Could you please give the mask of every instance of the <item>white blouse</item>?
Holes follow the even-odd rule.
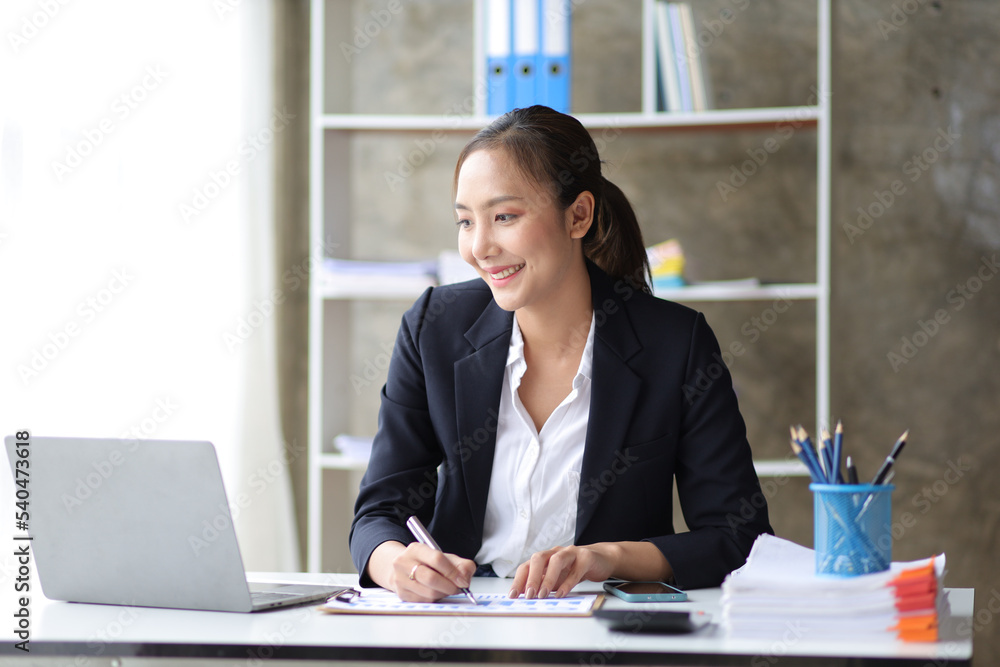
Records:
[[[520,400],[518,388],[527,366],[524,356],[524,343],[515,314],[498,414],[497,439],[485,517],[483,543],[475,559],[478,564],[490,564],[499,577],[513,576],[518,566],[536,552],[558,546],[571,546],[574,541],[582,461],[589,415],[595,321],[593,317],[578,370],[570,392],[551,414],[539,433]]]

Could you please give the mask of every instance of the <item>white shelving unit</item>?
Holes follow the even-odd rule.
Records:
[[[830,0],[817,0],[817,59],[818,105],[810,106],[662,113],[655,112],[654,54],[650,27],[654,0],[643,0],[644,22],[643,57],[643,111],[615,114],[575,114],[589,129],[651,130],[719,129],[762,127],[793,120],[815,127],[817,147],[816,282],[752,286],[698,285],[655,292],[662,298],[687,302],[770,300],[780,298],[815,301],[816,418],[818,427],[829,424],[830,174]],[[308,570],[313,572],[321,570],[324,530],[336,530],[341,536],[345,555],[351,503],[365,462],[330,452],[333,437],[344,429],[347,400],[336,400],[347,396],[348,359],[343,358],[347,337],[348,303],[353,300],[391,300],[407,304],[419,296],[420,290],[363,290],[312,280],[310,290],[309,359],[309,465]],[[336,213],[326,208],[329,201],[349,201],[351,184],[349,149],[350,135],[355,132],[445,131],[470,135],[489,123],[480,98],[473,116],[360,115],[326,112],[326,30],[335,23],[326,12],[333,7],[349,25],[350,3],[333,0],[313,0],[311,11],[310,229],[313,266],[321,266],[325,250],[331,243],[345,247],[350,236],[349,213]],[[805,469],[796,461],[783,460],[754,462],[760,477],[805,475]],[[339,507],[332,514],[324,504],[324,474],[338,473]],[[477,34],[482,34],[483,0],[474,1]],[[477,39],[475,63],[484,63],[480,43]],[[485,73],[476,71],[476,81]]]

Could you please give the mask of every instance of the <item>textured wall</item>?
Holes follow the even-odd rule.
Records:
[[[986,604],[1000,593],[998,565],[1000,504],[994,483],[1000,419],[1000,238],[1000,6],[994,1],[834,0],[833,183],[832,413],[848,426],[847,445],[869,475],[903,428],[912,434],[895,479],[896,558],[909,559],[947,551],[950,586],[976,586],[979,615],[976,635],[977,664],[994,664],[1000,657],[998,622]],[[723,132],[633,132],[604,134],[608,174],[632,197],[649,243],[677,236],[685,247],[691,279],[755,277],[780,281],[811,281],[815,256],[815,131],[771,128]],[[428,133],[357,134],[351,148],[355,164],[352,253],[357,257],[423,258],[454,246],[450,187],[455,155],[469,135],[450,132],[393,188],[385,179],[431,138]],[[815,102],[815,5],[801,0],[698,0],[695,19],[705,31],[725,17],[720,35],[706,33],[704,50],[716,107],[799,106]],[[357,112],[439,114],[470,107],[472,42],[470,2],[414,0],[351,63],[351,108]],[[737,340],[748,345],[731,365],[756,456],[785,457],[789,422],[814,423],[813,305],[796,302],[752,342],[743,330],[769,303],[701,304],[724,347]],[[574,111],[636,111],[639,106],[639,0],[582,0],[573,14]],[[352,356],[356,373],[392,342],[403,304],[358,304]],[[785,480],[769,487],[773,524],[780,535],[811,544],[811,497],[803,480]],[[723,197],[716,185],[770,137],[782,146],[740,189]],[[379,379],[352,397],[356,432],[374,432]],[[385,2],[355,0],[353,17],[358,26]],[[858,206],[872,217],[859,219]]]
[[[898,465],[893,512],[899,534],[894,554],[906,559],[946,550],[950,585],[976,587],[976,664],[989,665],[1000,662],[1000,619],[987,605],[1000,596],[1000,498],[996,483],[1000,422],[1000,274],[1000,115],[1000,5],[991,0],[959,2],[865,2],[836,2],[834,53],[833,350],[833,405],[868,448],[858,454],[864,469],[872,470],[885,447],[905,428],[911,428],[912,441]],[[859,206],[874,217],[860,219]]]

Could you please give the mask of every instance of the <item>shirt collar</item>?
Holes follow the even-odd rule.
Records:
[[[593,357],[596,317],[593,313],[585,347],[582,354],[578,371],[574,379],[574,388],[582,376],[588,380],[592,380]],[[509,345],[506,367],[513,367],[524,362],[524,343],[515,312],[513,319],[511,339]]]

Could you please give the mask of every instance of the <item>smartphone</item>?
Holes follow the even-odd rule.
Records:
[[[607,622],[609,629],[620,632],[681,634],[694,632],[699,626],[694,622],[689,612],[642,609],[619,609],[613,610],[600,608],[594,611],[594,616]]]
[[[687,600],[687,594],[681,590],[662,582],[656,581],[624,582],[605,582],[603,590],[628,602],[678,602]]]

